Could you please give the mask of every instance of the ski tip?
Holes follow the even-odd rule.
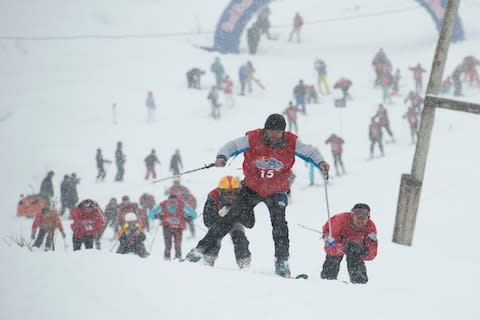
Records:
[[[307,279],[310,277],[306,274],[297,274],[299,275],[295,276],[295,279]]]

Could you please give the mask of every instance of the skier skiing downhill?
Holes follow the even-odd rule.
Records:
[[[275,273],[282,277],[290,277],[290,270],[288,262],[289,254],[289,233],[285,213],[288,202],[289,179],[296,155],[308,162],[312,162],[323,172],[324,176],[328,178],[329,165],[317,149],[300,141],[294,133],[285,132],[286,122],[283,116],[279,114],[271,114],[267,119],[263,128],[248,131],[245,136],[238,138],[227,143],[218,151],[215,162],[215,167],[225,167],[228,158],[244,153],[243,171],[245,176],[244,185],[236,201],[231,206],[229,211],[220,221],[213,224],[209,229],[207,233],[199,242],[196,247],[187,254],[186,259],[192,262],[197,262],[231,230],[234,224],[238,222],[250,229],[254,226],[255,218],[251,210],[260,202],[265,203],[270,213],[275,252]]]

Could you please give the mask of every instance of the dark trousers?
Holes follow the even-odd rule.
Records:
[[[368,278],[365,263],[358,255],[352,255],[346,257],[347,263],[347,267],[351,283],[368,283]],[[329,256],[327,255],[321,271],[321,279],[333,280],[338,278],[337,277],[343,256]]]
[[[165,245],[164,258],[170,258],[171,256],[171,252],[172,244],[173,240],[175,242],[174,246],[175,250],[175,258],[180,259],[182,258],[182,241],[183,229],[175,228],[171,228],[167,226],[163,226],[163,233]]]
[[[106,174],[105,170],[103,166],[99,167],[97,167],[98,173],[96,178],[98,181],[98,179],[103,181],[106,175]]]
[[[33,245],[35,247],[40,248],[44,240],[44,239],[46,235],[46,239],[45,248],[47,251],[49,249],[54,250],[53,245],[54,230],[52,231],[48,231],[45,229],[40,228],[36,239]]]
[[[77,237],[79,238],[74,237],[72,238],[73,240],[73,251],[76,251],[81,249],[82,244],[84,244],[86,250],[87,249],[92,249],[93,247],[94,237],[92,236],[86,236],[84,237]]]
[[[125,172],[123,164],[117,164],[117,173],[115,179],[115,181],[123,181],[123,177]]]
[[[276,193],[264,198],[255,193],[247,187],[243,187],[238,198],[231,207],[228,214],[211,226],[204,238],[200,240],[196,248],[205,254],[221,240],[232,228],[237,221],[249,229],[253,227],[255,220],[253,214],[253,209],[259,202],[264,202],[269,210],[272,227],[272,236],[274,241],[275,251],[275,257],[281,260],[287,260],[289,256],[289,232],[287,223],[285,217],[285,210],[288,203],[288,198],[286,193]]]
[[[345,173],[345,171],[342,159],[342,155],[341,153],[335,154],[332,153],[334,161],[335,171],[336,169],[336,174],[338,175],[340,174],[338,165],[339,167],[339,164],[341,168],[343,173]]]
[[[372,138],[370,139],[371,143],[370,148],[370,154],[372,158],[373,156],[374,148],[375,144],[379,143],[378,144],[381,152],[382,157],[384,154],[382,139],[383,138]]]
[[[143,242],[144,241],[134,241],[133,243],[129,243],[126,241],[120,240],[120,244],[117,253],[122,254],[134,253],[143,258],[148,256],[145,246]]]
[[[235,256],[237,261],[251,256],[249,249],[249,242],[243,230],[235,230],[235,226],[234,229],[229,232],[233,243]],[[221,242],[217,240],[217,243],[204,254],[210,256],[217,258],[218,254],[221,247]]]

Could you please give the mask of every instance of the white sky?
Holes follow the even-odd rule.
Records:
[[[329,23],[307,24],[302,33],[302,44],[287,43],[289,28],[274,28],[278,41],[261,40],[258,56],[248,57],[244,41],[241,54],[220,56],[228,74],[237,82],[237,67],[251,59],[266,90],[255,87],[252,96],[238,97],[234,109],[223,109],[221,121],[209,118],[207,91],[187,91],[184,72],[195,66],[208,70],[201,82],[205,89],[214,83],[209,68],[216,54],[196,49],[193,45],[212,45],[212,35],[135,39],[93,39],[53,41],[0,40],[0,157],[2,182],[0,208],[3,216],[0,231],[2,239],[30,235],[31,220],[14,217],[19,194],[37,191],[46,171],[53,169],[57,197],[62,176],[75,171],[81,179],[79,198],[93,197],[104,207],[109,198],[127,194],[136,199],[144,192],[152,192],[161,201],[170,182],[153,185],[145,182],[143,158],[155,147],[162,163],[158,176],[168,176],[168,162],[175,149],[180,148],[186,171],[213,161],[218,147],[252,129],[261,127],[269,113],[283,111],[291,97],[291,90],[300,78],[309,83],[316,81],[313,63],[316,56],[327,61],[330,86],[342,75],[353,79],[352,100],[342,111],[333,107],[332,96],[321,98],[321,104],[307,106],[308,116],[299,119],[301,141],[318,146],[327,161],[333,160],[325,140],[333,131],[345,138],[344,162],[349,175],[333,179],[328,191],[331,214],[348,210],[357,202],[369,203],[379,234],[379,256],[367,265],[370,282],[365,287],[321,280],[319,276],[324,257],[323,244],[315,233],[299,228],[298,223],[320,229],[327,217],[324,187],[308,187],[307,168],[299,158],[294,170],[297,175],[287,213],[290,230],[290,264],[293,274],[309,273],[308,281],[282,279],[273,275],[273,240],[265,206],[256,207],[256,227],[247,231],[253,258],[251,271],[237,271],[230,238],[225,239],[215,268],[190,263],[163,262],[163,240],[159,231],[148,259],[110,253],[112,234],[105,233],[102,250],[72,252],[70,222],[64,219],[68,249],[58,236],[56,253],[32,252],[0,241],[2,264],[0,280],[0,319],[117,319],[159,317],[166,319],[315,319],[322,318],[397,319],[412,318],[453,319],[479,319],[480,313],[475,303],[479,292],[478,205],[474,199],[478,194],[480,152],[477,144],[480,131],[478,115],[437,110],[413,246],[405,247],[391,243],[401,173],[410,173],[414,150],[410,143],[404,96],[414,85],[409,67],[420,61],[429,72],[438,34],[428,13],[413,1],[372,0],[367,3],[343,0],[320,5],[301,0],[273,2],[271,21],[274,26],[288,25],[297,11],[308,21],[412,8],[401,13]],[[55,36],[143,34],[212,31],[227,1],[209,0],[207,9],[201,1],[82,1],[0,1],[0,36]],[[371,60],[378,49],[383,47],[395,67],[402,71],[401,93],[388,108],[397,143],[385,145],[386,158],[368,161],[368,123],[381,99],[381,92],[373,87]],[[479,1],[463,1],[459,9],[468,40],[451,46],[444,74],[450,74],[466,55],[480,56]],[[241,174],[241,156],[225,169],[214,168],[184,176],[182,181],[196,196],[201,206],[222,175]],[[95,150],[102,147],[105,158],[113,158],[115,144],[121,139],[127,158],[125,183],[113,183],[114,167],[107,168],[107,182],[96,184]],[[152,90],[158,107],[155,124],[146,125],[146,91]],[[197,239],[183,239],[184,256],[204,234],[201,221],[197,221]],[[466,87],[465,100],[479,103],[480,90]],[[119,125],[112,125],[111,103],[118,103]],[[339,279],[347,279],[346,264],[342,264]],[[150,233],[146,242],[149,249],[155,233]]]

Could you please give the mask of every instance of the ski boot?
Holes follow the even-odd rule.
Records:
[[[291,274],[290,271],[289,267],[288,260],[287,260],[280,258],[276,258],[275,263],[275,273],[280,276],[285,278],[289,278]]]
[[[198,262],[203,257],[203,253],[198,249],[196,248],[194,248],[186,255],[185,260],[192,262]]]

